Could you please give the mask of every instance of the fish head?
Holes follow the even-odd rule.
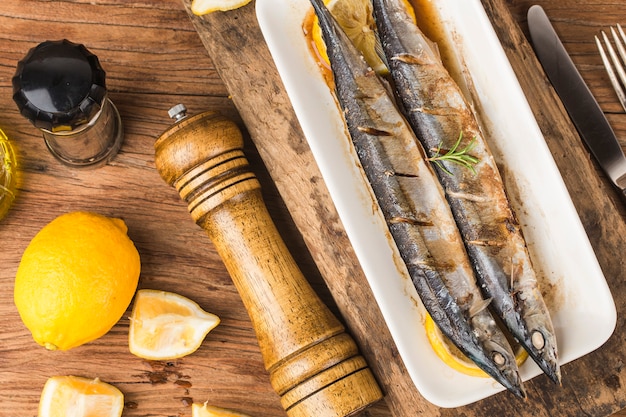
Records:
[[[508,388],[521,398],[525,398],[526,394],[523,388],[522,380],[520,375],[515,356],[508,342],[491,339],[482,341],[485,350],[492,360],[493,364],[497,367],[499,374],[511,385]]]
[[[561,375],[560,368],[558,364],[558,355],[556,337],[553,329],[551,323],[547,323],[543,320],[528,320],[527,322],[530,345],[527,350],[529,354],[555,383],[561,384]]]

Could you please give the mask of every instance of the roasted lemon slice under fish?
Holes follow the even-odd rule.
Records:
[[[382,58],[383,54],[376,31],[376,25],[373,16],[372,6],[369,0],[325,0],[326,6],[363,56],[370,67],[377,73],[385,76],[388,72],[387,66]],[[326,53],[326,49],[318,23],[317,17],[315,17],[312,25],[311,34],[314,44],[319,54],[326,64],[329,65],[328,57]],[[413,9],[407,1],[408,9],[413,13]]]

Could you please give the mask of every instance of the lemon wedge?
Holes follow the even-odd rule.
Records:
[[[113,386],[101,381],[97,378],[92,380],[87,378],[72,376],[55,376],[47,380],[42,391],[39,407],[38,417],[78,417],[82,416],[99,417],[121,417],[124,406],[124,398],[122,392]]]
[[[208,405],[206,401],[204,404],[194,403],[192,405],[192,417],[249,417],[248,415],[240,413],[230,410]]]
[[[199,16],[218,11],[224,11],[233,10],[246,5],[252,0],[193,0],[191,6],[191,10],[194,14]]]
[[[450,367],[464,374],[471,376],[488,378],[489,376],[455,346],[452,343],[440,330],[433,320],[431,316],[427,314],[424,324],[428,341],[438,357]],[[529,355],[521,346],[517,345],[514,348],[516,362],[519,367],[525,362]]]
[[[195,352],[199,347],[209,331],[216,327],[220,321],[219,317],[201,309],[197,303],[179,294],[155,290],[142,289],[137,292],[130,319],[129,338],[129,350],[135,355],[142,358],[152,360],[166,360],[179,358]]]

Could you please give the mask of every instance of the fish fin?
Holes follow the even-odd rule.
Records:
[[[512,258],[511,263],[511,270],[510,275],[509,288],[511,293],[514,294],[518,291],[516,291],[517,285],[517,280],[519,280],[523,273],[524,273],[523,268],[519,263],[515,263],[515,262]]]
[[[389,67],[386,56],[384,52],[384,51],[380,37],[377,31],[375,33],[375,40],[374,49],[377,54],[381,59],[387,68],[389,68]]]
[[[431,39],[426,38],[426,40],[430,45],[431,49],[432,49],[434,54],[438,59],[438,60],[442,62],[442,59],[438,44],[436,42],[429,40]]]
[[[475,303],[470,307],[469,314],[470,318],[475,316],[484,310],[488,307],[492,300],[491,298],[487,299],[483,299],[476,303]]]

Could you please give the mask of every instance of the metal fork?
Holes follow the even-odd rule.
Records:
[[[601,42],[598,36],[595,36],[595,40],[603,62],[611,82],[621,104],[626,112],[626,94],[624,90],[626,87],[626,72],[624,68],[626,64],[626,35],[620,24],[617,24],[616,28],[610,28],[615,45],[619,53],[619,58],[616,53],[608,37],[604,31],[601,32],[602,37],[608,51],[609,59]]]

